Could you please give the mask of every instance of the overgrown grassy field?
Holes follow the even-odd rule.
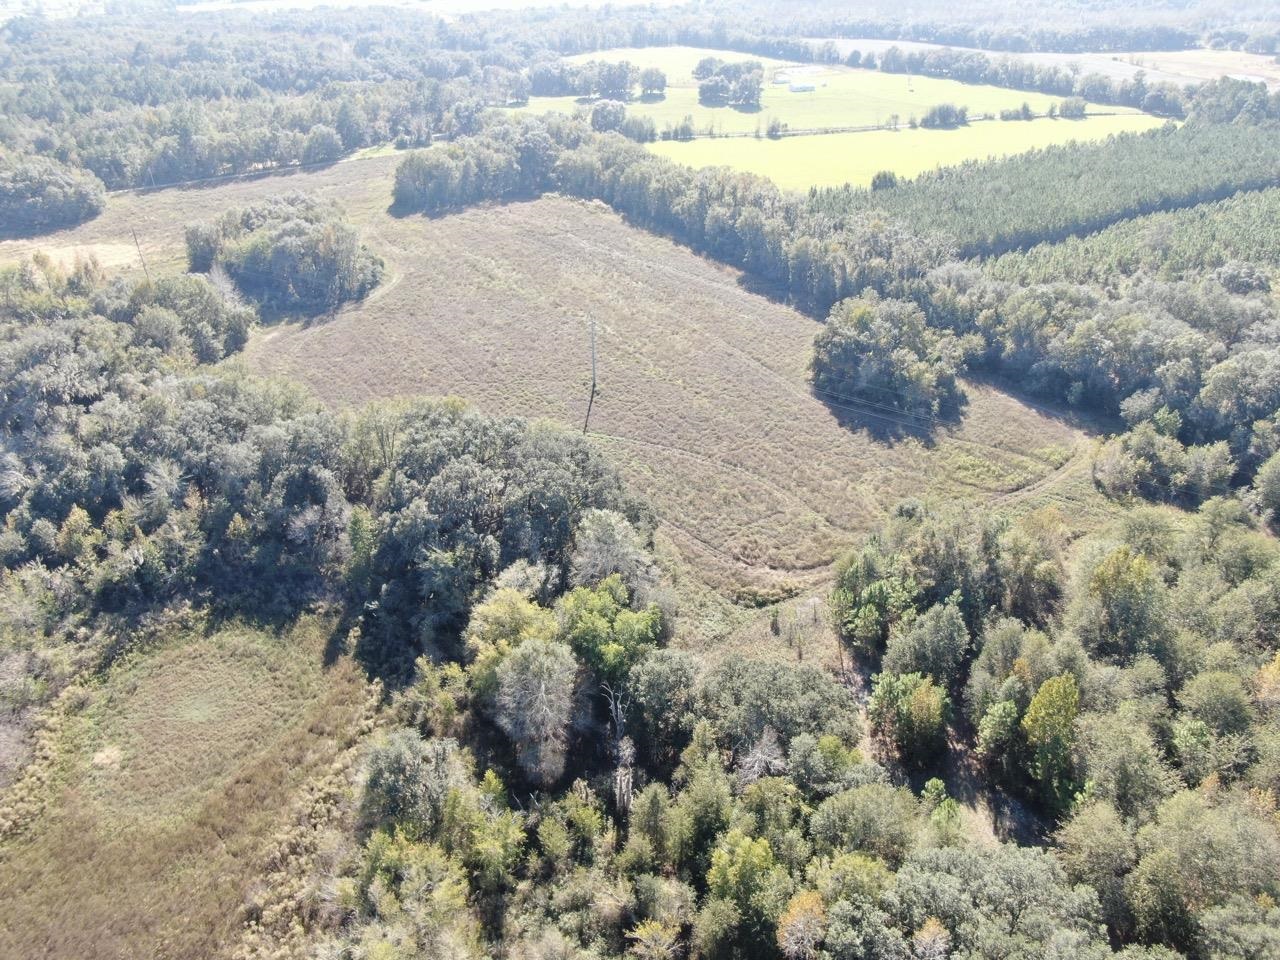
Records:
[[[254,877],[263,869],[264,843],[279,828],[291,799],[308,779],[327,772],[335,757],[362,732],[369,693],[362,674],[346,656],[324,665],[334,622],[312,617],[278,635],[242,626],[178,632],[157,648],[131,653],[69,705],[55,740],[46,812],[22,833],[0,845],[0,887],[6,907],[0,915],[0,957],[204,957],[222,952],[240,936],[241,910]]]
[[[945,103],[968,107],[972,117],[1020,107],[1025,101],[1039,115],[1062,98],[983,85],[971,85],[955,81],[833,66],[801,65],[729,52],[685,47],[662,47],[615,50],[569,58],[571,62],[627,60],[641,67],[655,66],[665,70],[669,84],[664,97],[650,101],[638,99],[627,106],[630,113],[651,118],[660,131],[690,115],[697,131],[719,133],[765,131],[773,118],[796,130],[846,126],[866,127],[885,123],[895,115],[905,127],[911,117],[920,117],[932,106]],[[711,107],[700,104],[692,71],[698,60],[709,55],[730,61],[758,59],[765,65],[765,86],[760,110],[743,110],[727,106]],[[572,97],[534,97],[525,109],[537,113],[553,109],[571,113],[580,104]],[[774,83],[775,78],[792,79],[816,86],[813,91],[791,93],[788,83]],[[1138,111],[1089,105],[1091,110],[1134,114]]]
[[[722,597],[742,588],[821,583],[831,562],[903,497],[919,495],[975,504],[1016,496],[1027,509],[1055,502],[1082,527],[1107,506],[1090,488],[1086,435],[1063,420],[988,386],[971,384],[963,420],[923,436],[904,433],[883,409],[830,407],[809,392],[806,369],[818,323],[749,289],[743,275],[700,258],[672,242],[629,227],[604,206],[556,198],[469,211],[438,219],[388,214],[393,157],[380,157],[314,172],[197,189],[114,196],[99,219],[44,240],[65,258],[103,246],[112,253],[135,224],[152,271],[181,269],[182,224],[284,189],[304,188],[341,203],[388,265],[388,278],[367,300],[311,325],[268,326],[253,337],[244,360],[255,370],[302,380],[335,407],[404,394],[460,395],[489,412],[550,418],[580,428],[589,384],[589,321],[597,322],[600,390],[591,416],[591,433],[660,512],[667,556],[683,571],[686,595],[708,584]],[[41,243],[0,243],[0,261],[32,250]]]
[[[1092,116],[1083,120],[1043,119],[1028,121],[981,121],[951,130],[902,129],[781,138],[711,138],[684,142],[662,141],[650,145],[654,152],[690,166],[724,166],[769,177],[786,189],[806,190],[811,186],[868,186],[876,173],[887,169],[905,178],[967,161],[1002,157],[1075,140],[1099,140],[1115,133],[1141,131],[1160,126],[1162,121],[1145,113],[1110,116]]]

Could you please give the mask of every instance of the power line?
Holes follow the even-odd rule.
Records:
[[[821,401],[827,405],[857,413],[914,432],[921,430],[926,423],[945,428],[953,426],[952,422],[937,417],[866,399],[852,397],[811,384],[812,392],[831,399]],[[274,172],[332,166],[332,161],[312,164],[302,164],[167,184],[172,187],[188,184],[207,183],[245,177],[268,175]],[[592,378],[583,432],[587,432],[597,388],[596,363],[595,322],[593,317],[591,324]],[[1150,490],[1165,498],[1172,496],[1176,488],[1163,486],[1153,481],[1134,479],[1130,481],[1137,488]],[[963,442],[1006,454],[1018,454],[1013,450],[976,439],[967,439]],[[1224,495],[1236,495],[1239,489],[1225,484],[1212,484],[1202,489]],[[907,393],[866,383],[865,388],[908,400]],[[135,229],[130,228],[148,281],[150,276]],[[257,277],[261,280],[276,279],[274,275],[241,268],[238,272]],[[804,396],[803,391],[776,371],[771,371],[789,387]],[[346,158],[344,162],[377,158],[367,155]]]
[[[135,229],[130,227],[131,232],[148,284],[151,284],[151,277]]]
[[[596,322],[593,317],[590,322],[591,366],[591,381],[588,405],[584,421],[583,430],[584,436],[587,432],[595,395],[597,391],[596,332]]]

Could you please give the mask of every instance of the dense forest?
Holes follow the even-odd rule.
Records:
[[[816,190],[810,201],[815,210],[831,215],[881,210],[923,234],[936,233],[954,244],[960,257],[988,256],[1096,231],[1119,221],[1158,211],[1223,199],[1239,192],[1280,185],[1280,142],[1271,126],[1232,124],[1226,126],[1201,122],[1139,134],[1121,135],[1103,144],[1076,143],[1029,152],[1001,162],[974,162],[938,170],[889,190],[839,189]]]
[[[849,544],[806,604],[751,611],[777,648],[716,650],[682,643],[681,570],[660,552],[661,517],[631,491],[585,430],[480,413],[461,399],[414,397],[331,410],[291,383],[251,376],[237,359],[259,322],[330,314],[375,290],[386,265],[339,206],[290,189],[185,225],[185,270],[115,276],[90,255],[33,255],[0,268],[0,707],[27,720],[81,713],[94,694],[62,698],[78,679],[104,678],[185,613],[282,633],[303,614],[332,616],[331,660],[350,656],[372,692],[376,716],[351,736],[359,758],[301,796],[234,917],[241,957],[501,960],[1271,960],[1280,955],[1280,322],[1280,100],[1263,85],[1226,79],[1179,92],[1072,77],[981,54],[880,55],[873,66],[1140,106],[1185,122],[1112,139],[802,195],[724,167],[694,170],[650,153],[624,105],[665,89],[662,70],[560,58],[620,46],[688,44],[726,51],[697,65],[704,103],[758,105],[764,76],[750,55],[829,60],[822,38],[918,39],[996,51],[1227,48],[1275,53],[1280,28],[1269,5],[1154,4],[1140,17],[1101,4],[843,7],[784,4],[524,11],[439,19],[415,10],[163,12],[58,21],[20,16],[0,28],[0,216],[4,235],[36,236],[97,216],[108,192],[337,162],[369,146],[404,148],[384,201],[407,224],[551,192],[606,204],[629,222],[743,272],[742,282],[815,320],[810,387],[848,429],[926,449],[965,418],[968,375],[1011,386],[1103,433],[1080,474],[1111,513],[1085,531],[1055,507],[980,509],[908,498]],[[38,825],[48,786],[36,776],[0,793],[0,866]],[[536,94],[592,96],[590,113],[539,117],[500,110]],[[786,642],[787,619],[805,615],[833,635],[830,665]],[[964,122],[942,104],[934,126]]]
[[[5,524],[3,536],[7,628],[27,631],[33,644],[68,638],[103,615],[138,614],[181,598],[204,597],[221,608],[282,615],[334,590],[370,604],[370,628],[386,638],[371,656],[378,669],[407,670],[400,647],[455,643],[474,593],[499,572],[523,558],[538,589],[554,594],[569,578],[570,542],[585,510],[621,509],[647,530],[644,510],[625,497],[615,473],[578,438],[511,420],[490,420],[452,402],[388,404],[340,419],[289,386],[206,365],[240,349],[255,318],[199,275],[134,284],[110,280],[89,260],[67,273],[47,259],[0,271],[4,351]],[[481,494],[494,485],[506,491],[495,500]]]
[[[848,691],[814,666],[734,659],[708,671],[680,651],[663,649],[645,611],[627,611],[626,600],[646,567],[635,535],[621,525],[590,549],[592,576],[549,609],[512,588],[499,589],[475,609],[466,633],[470,665],[421,666],[416,681],[394,701],[401,727],[374,751],[362,811],[371,831],[362,850],[336,871],[341,900],[320,920],[334,927],[333,956],[356,956],[388,942],[413,955],[480,956],[496,935],[517,955],[768,957],[1108,957],[1118,942],[1128,958],[1178,956],[1160,943],[1202,957],[1265,957],[1274,949],[1280,836],[1274,817],[1280,745],[1276,737],[1276,547],[1248,529],[1239,508],[1219,500],[1179,530],[1157,513],[1135,513],[1115,539],[1093,540],[1070,571],[1064,562],[1061,518],[1047,512],[1014,525],[991,517],[977,530],[967,520],[904,503],[882,532],[842,563],[834,609],[855,655],[882,661],[867,710],[877,760],[857,748],[862,722]],[[1061,813],[1050,854],[1030,846],[967,844],[956,800],[930,774],[947,754],[947,729],[969,730],[985,773],[1027,804]],[[514,806],[492,767],[481,774],[468,744],[490,722],[512,738],[520,774],[537,782],[577,775],[570,790],[528,808]],[[575,684],[598,684],[608,711],[588,733],[571,710]],[[919,794],[891,778],[886,765],[915,772]]]

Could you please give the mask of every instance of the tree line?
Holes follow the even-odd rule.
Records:
[[[1101,143],[1071,143],[1032,151],[998,161],[973,161],[923,174],[888,191],[848,187],[815,189],[809,202],[817,210],[834,215],[880,210],[924,233],[937,233],[954,243],[960,257],[989,256],[1100,230],[1114,223],[1162,210],[1221,200],[1239,192],[1277,185],[1280,145],[1271,129],[1245,125],[1220,125],[1201,122],[1140,133],[1116,135]]]
[[[486,105],[527,98],[527,56],[511,46],[466,45],[435,18],[390,10],[363,17],[332,10],[322,18],[289,13],[261,15],[231,11],[193,19],[179,13],[97,19],[17,20],[5,25],[0,53],[0,143],[14,156],[42,156],[91,171],[110,188],[155,186],[279,166],[330,162],[363,146],[393,142],[412,147],[473,129]]]
[[[53,163],[89,171],[109,188],[150,187],[285,166],[331,162],[367,145],[389,143],[408,148],[477,133],[486,107],[525,102],[532,91],[570,93],[626,102],[638,84],[643,96],[660,96],[666,85],[660,71],[641,71],[624,62],[569,67],[556,61],[564,54],[625,46],[688,44],[806,61],[829,55],[803,37],[849,34],[812,32],[834,24],[798,19],[790,36],[772,37],[757,12],[725,11],[650,13],[560,11],[553,17],[519,13],[446,22],[411,11],[383,10],[372,16],[330,10],[322,17],[295,12],[272,13],[266,19],[234,10],[189,20],[180,14],[112,17],[107,30],[95,19],[12,19],[0,39],[0,143],[13,157],[44,157],[51,163],[25,167],[21,181],[0,180],[0,187],[30,214],[40,206],[77,206],[81,220],[92,213],[92,184],[78,193]],[[1217,121],[1269,122],[1280,115],[1280,95],[1268,95],[1264,85],[1225,80],[1202,87],[1184,111]],[[750,106],[759,102],[760,84],[750,76],[702,79],[711,100]],[[881,69],[910,66],[974,80],[977,62],[937,52],[920,65],[891,55]],[[1137,79],[1115,97],[1157,112],[1180,115],[1172,92],[1148,89]],[[1006,81],[1107,101],[1102,88],[1070,89],[1054,81],[1014,75],[1004,66]],[[627,134],[643,142],[654,135],[644,123],[633,123]],[[997,68],[983,68],[986,82],[1001,80]],[[883,24],[867,37],[895,33]]]

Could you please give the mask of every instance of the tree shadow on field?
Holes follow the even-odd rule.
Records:
[[[316,161],[262,166],[258,168],[183,180],[149,180],[144,184],[124,188],[140,197],[172,190],[187,192],[196,192],[216,189],[234,183],[250,183],[266,180],[278,180],[332,169],[352,155],[348,154],[341,157]]]
[[[635,99],[637,103],[650,104],[663,102],[667,99],[665,94],[643,94]]]
[[[823,403],[842,428],[857,433],[864,433],[878,443],[893,446],[905,441],[919,441],[927,450],[936,447],[938,440],[960,426],[969,400],[962,390],[936,413],[921,413],[902,409],[891,396],[869,392],[857,393],[847,389],[823,388],[811,382],[809,391],[813,397]]]
[[[773,281],[744,272],[738,278],[738,285],[742,290],[768,300],[773,303],[783,305],[804,313],[799,307],[790,300],[788,290],[785,283]],[[720,262],[705,254],[701,254],[704,258],[718,266],[724,266]]]
[[[386,208],[386,213],[396,219],[405,219],[416,216],[431,221],[440,220],[478,210],[499,208],[536,201],[543,197],[545,193],[534,191],[527,191],[496,199],[487,199],[481,202],[463,202],[437,210],[428,211],[412,205],[395,200]]]
[[[98,218],[102,214],[96,214],[91,217],[54,224],[34,224],[0,223],[0,241],[27,241],[45,238],[54,240],[57,234],[74,230]]]
[[[266,329],[279,325],[298,324],[305,328],[321,325],[335,319],[342,307],[360,304],[365,298],[349,300],[333,308],[326,308],[315,311],[279,308],[270,304],[251,301],[257,312],[260,325]]]
[[[1123,432],[1126,426],[1122,418],[1093,409],[1073,408],[1065,402],[1029,392],[1023,385],[1011,379],[980,370],[970,370],[965,373],[965,380],[972,384],[996,390],[1046,416],[1091,435]]]

